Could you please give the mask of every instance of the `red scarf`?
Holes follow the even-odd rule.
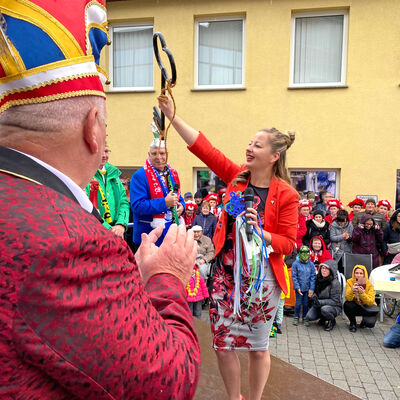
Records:
[[[147,158],[144,165],[144,169],[149,186],[151,199],[160,198],[165,198],[166,196],[165,191],[162,187],[157,176],[154,171],[148,159]],[[178,194],[178,198],[180,195],[180,183],[177,171],[172,168],[167,164],[167,168],[169,172],[172,176],[173,183],[178,183],[179,187]],[[158,215],[153,215],[153,218],[164,218],[165,214],[163,213]],[[173,189],[169,187],[169,183],[164,185],[169,193]]]

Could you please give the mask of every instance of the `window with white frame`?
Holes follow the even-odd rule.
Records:
[[[244,18],[235,18],[209,19],[197,19],[195,25],[195,88],[240,88],[244,86],[244,44],[245,22]]]
[[[346,86],[346,67],[347,47],[348,25],[348,11],[328,11],[326,12],[314,12],[294,14],[292,16],[291,59],[291,66],[290,87],[313,87]]]
[[[111,85],[110,89],[127,90],[145,90],[153,89],[153,47],[152,43],[153,29],[153,25],[131,25],[121,25],[112,27],[112,38],[110,64]]]

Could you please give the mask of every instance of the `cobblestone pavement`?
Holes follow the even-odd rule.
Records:
[[[382,400],[400,399],[400,349],[388,349],[383,347],[382,342],[383,337],[395,320],[385,317],[383,324],[378,322],[374,329],[358,329],[356,333],[349,332],[347,319],[343,320],[340,315],[337,319],[337,324],[332,332],[326,332],[314,322],[307,328],[301,323],[297,326],[292,325],[293,318],[285,315],[282,329],[283,333],[274,338],[270,338],[270,348],[271,354],[326,381],[331,383],[363,399],[370,400]]]

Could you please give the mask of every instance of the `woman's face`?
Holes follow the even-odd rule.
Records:
[[[400,223],[400,212],[399,212],[396,217],[398,223]]]
[[[333,206],[331,207],[329,208],[331,209],[329,209],[332,216],[333,217],[335,217],[337,215],[338,209],[337,207]]]
[[[374,225],[373,220],[369,219],[366,221],[365,221],[364,225],[365,229],[370,230],[373,226]]]
[[[321,223],[323,219],[323,217],[319,214],[318,214],[314,216],[314,220],[319,223]]]
[[[320,240],[319,239],[315,239],[314,241],[313,239],[312,245],[312,249],[317,252],[321,250],[322,246],[322,244]]]
[[[354,272],[355,279],[356,278],[363,278],[364,276],[364,272],[361,268],[357,268]]]
[[[304,216],[306,217],[310,214],[310,210],[308,206],[307,207],[303,207],[300,209],[300,213]]]
[[[202,214],[204,215],[208,215],[210,213],[210,209],[208,205],[204,206],[201,209]]]
[[[353,211],[354,213],[358,213],[361,212],[362,207],[359,205],[354,205],[353,207]]]
[[[330,269],[324,265],[321,265],[320,268],[322,277],[326,278],[327,277],[330,275]]]
[[[380,207],[379,205],[377,212],[383,215],[385,215],[388,211],[388,207],[383,205],[381,205]]]
[[[188,216],[192,216],[194,212],[193,210],[188,210],[187,208],[186,213]]]
[[[215,200],[211,200],[209,201],[211,208],[216,208],[217,204]]]
[[[279,153],[271,154],[271,147],[269,141],[269,133],[260,131],[261,132],[257,132],[246,149],[246,167],[251,170],[262,170],[270,168],[279,158],[280,154]]]

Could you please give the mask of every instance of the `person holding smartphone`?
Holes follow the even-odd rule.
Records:
[[[356,316],[362,316],[362,320],[358,328],[373,328],[376,322],[379,310],[375,302],[375,297],[376,293],[373,286],[368,279],[368,273],[364,265],[356,265],[353,270],[351,278],[347,280],[345,296],[344,311],[350,322],[349,328],[350,332],[357,332]]]

